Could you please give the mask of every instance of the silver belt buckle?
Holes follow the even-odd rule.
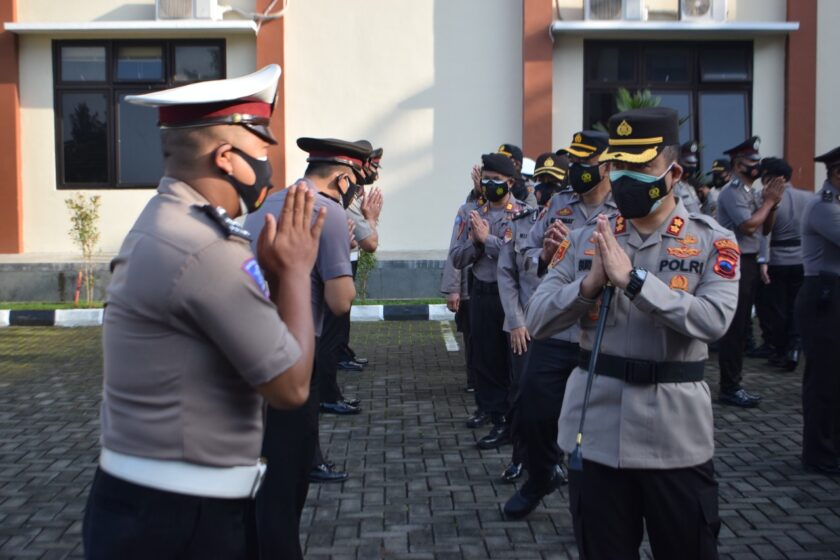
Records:
[[[250,498],[254,499],[256,496],[264,480],[267,467],[267,460],[261,457],[259,460],[257,465],[258,469],[250,494]]]

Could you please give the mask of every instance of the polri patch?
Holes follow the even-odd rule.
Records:
[[[268,300],[269,298],[269,292],[267,283],[262,273],[260,266],[254,258],[250,258],[243,263],[242,268],[254,281],[259,289]]]

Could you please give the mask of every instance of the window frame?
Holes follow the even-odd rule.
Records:
[[[692,139],[699,140],[700,128],[700,117],[699,112],[700,94],[708,92],[731,92],[746,93],[747,104],[746,127],[748,134],[752,134],[753,122],[754,42],[750,40],[734,41],[701,41],[653,40],[647,41],[585,39],[584,44],[583,83],[584,97],[582,120],[582,128],[590,127],[590,94],[614,94],[619,87],[627,88],[631,93],[639,90],[689,92],[691,109],[690,124]],[[691,54],[690,80],[685,82],[659,82],[647,80],[645,61],[648,48],[688,47]],[[715,81],[702,81],[701,76],[701,53],[706,49],[742,49],[746,52],[747,72],[747,80]],[[635,57],[634,72],[636,78],[632,81],[605,82],[589,79],[594,72],[593,65],[597,63],[598,53],[602,48],[632,49]]]
[[[144,93],[185,85],[194,82],[174,80],[175,56],[175,46],[197,46],[218,47],[220,54],[220,78],[227,78],[227,51],[225,38],[192,38],[188,39],[127,39],[123,40],[101,39],[64,39],[52,41],[52,53],[54,124],[56,172],[56,190],[130,190],[155,188],[157,183],[152,184],[128,182],[120,183],[119,138],[120,131],[119,114],[119,99],[121,95]],[[106,97],[107,117],[107,182],[68,183],[65,179],[65,158],[63,140],[63,127],[64,119],[62,99],[65,93],[104,93]],[[116,81],[118,46],[162,46],[163,81]],[[105,70],[106,80],[102,82],[66,81],[62,79],[61,48],[68,46],[105,46]]]

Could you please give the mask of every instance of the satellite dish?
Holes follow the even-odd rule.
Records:
[[[704,18],[709,16],[711,9],[712,0],[682,0],[682,11],[683,17],[694,18]]]

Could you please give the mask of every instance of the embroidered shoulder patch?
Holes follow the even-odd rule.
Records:
[[[555,266],[563,260],[569,247],[571,243],[568,239],[564,239],[560,244],[553,257],[548,267],[550,269],[554,268]]]
[[[719,239],[714,242],[714,247],[720,252],[727,251],[733,251],[736,255],[740,255],[740,250],[738,245],[735,241],[727,239]]]
[[[259,289],[268,300],[269,297],[269,292],[268,287],[259,265],[254,258],[250,258],[243,263],[242,268],[254,281]]]
[[[678,237],[684,227],[685,223],[684,219],[678,216],[675,216],[667,228],[667,232],[672,235]]]
[[[625,218],[619,215],[616,218],[614,230],[614,234],[620,234],[626,232],[626,225]]]
[[[715,264],[713,268],[714,273],[726,279],[733,279],[735,276],[740,256],[740,250],[736,242],[728,239],[719,239],[713,243],[718,252]]]

